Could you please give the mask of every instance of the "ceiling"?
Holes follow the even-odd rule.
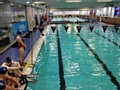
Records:
[[[54,10],[82,10],[95,9],[103,7],[112,6],[120,6],[120,0],[111,0],[109,1],[103,0],[100,2],[99,2],[96,0],[81,0],[81,2],[71,2],[73,3],[69,2],[66,2],[66,0],[9,0],[7,1],[15,2],[21,4],[33,6],[32,3],[33,4],[35,1],[45,2],[45,6],[44,4],[41,4],[43,5],[39,4],[39,8],[46,8],[44,7]],[[31,3],[28,4],[25,2],[29,1]],[[72,0],[70,1],[74,1],[76,0]],[[36,7],[36,6],[35,4],[34,7]]]

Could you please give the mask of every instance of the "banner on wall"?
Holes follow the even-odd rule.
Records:
[[[114,15],[115,17],[119,17],[120,19],[120,6],[118,7],[119,6],[115,7],[115,11]]]
[[[22,22],[14,23],[13,25],[14,37],[14,39],[16,39],[17,33],[18,30],[22,32],[22,34],[26,33],[28,30],[27,21],[20,21]]]

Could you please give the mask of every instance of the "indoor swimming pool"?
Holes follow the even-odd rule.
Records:
[[[44,40],[43,46],[38,55],[35,66],[32,72],[32,74],[39,74],[39,77],[36,78],[38,82],[36,84],[32,83],[28,83],[26,90],[119,90],[120,88],[119,84],[120,80],[120,29],[117,33],[114,28],[114,27],[109,26],[105,32],[103,30],[102,25],[98,24],[95,24],[95,26],[92,32],[89,30],[89,26],[93,24],[81,24],[82,27],[80,32],[78,33],[76,26],[81,26],[77,24],[58,24],[56,29],[54,33],[53,32],[50,25],[47,31],[47,34]],[[69,26],[69,27],[66,33],[64,26]]]

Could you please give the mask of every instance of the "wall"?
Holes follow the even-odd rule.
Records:
[[[32,30],[35,25],[35,8],[27,6],[26,5],[26,10],[27,16],[28,26],[29,30]]]
[[[111,17],[113,18],[114,16],[115,9],[116,8],[112,7]]]
[[[89,15],[89,11],[85,10],[87,11],[80,11],[79,14],[82,15]]]
[[[97,15],[100,16],[104,16],[102,15],[110,17],[114,17],[114,13],[115,9],[114,7],[103,7],[105,8],[101,8],[97,9]]]
[[[6,26],[7,25],[12,22],[12,19],[10,7],[10,3],[6,1],[7,2],[5,2],[2,4],[0,4],[0,27]]]
[[[13,3],[15,4],[11,5],[12,16],[12,20],[13,22],[20,21],[26,21],[25,7],[24,5],[20,5]]]
[[[3,40],[5,36],[6,37],[9,37],[10,42],[13,42],[14,41],[13,36],[12,23],[12,13],[10,7],[10,2],[8,2],[5,0],[3,2],[3,4],[0,4],[0,40]],[[6,26],[9,28],[2,28]],[[1,44],[1,43],[0,42],[0,44]],[[9,44],[9,43],[8,42],[8,44]],[[0,48],[1,48],[1,47],[0,46]]]
[[[40,16],[44,15],[45,14],[47,13],[42,9],[32,7],[26,6],[26,10],[27,16],[28,26],[29,30],[32,30],[35,25],[35,13],[37,16],[38,20],[38,24],[40,24]]]
[[[79,15],[79,11],[53,11],[53,15]]]

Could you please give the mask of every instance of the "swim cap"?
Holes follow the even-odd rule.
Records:
[[[23,33],[21,31],[17,31],[17,34],[20,35]]]
[[[7,57],[5,61],[5,62],[9,63],[13,61],[12,60],[10,57]]]
[[[6,74],[7,70],[7,68],[5,67],[0,67],[0,74]]]

